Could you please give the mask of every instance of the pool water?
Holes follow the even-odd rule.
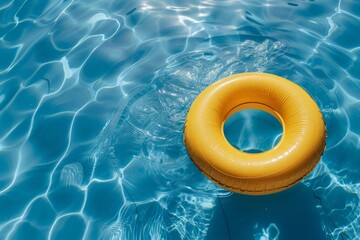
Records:
[[[294,0],[290,1],[260,0],[229,1],[149,0],[120,1],[64,0],[34,1],[2,0],[0,7],[0,239],[253,239],[257,240],[308,239],[360,239],[360,233],[360,30],[360,2],[356,0]],[[198,94],[210,84],[229,75],[251,71],[274,73],[301,85],[316,101],[323,113],[328,133],[326,150],[319,164],[309,176],[291,189],[274,195],[256,197],[229,193],[205,178],[188,157],[183,141],[183,127],[188,109]],[[275,126],[272,120],[256,113],[241,116],[230,122],[228,138],[237,148],[257,152],[273,146],[282,129]],[[256,132],[269,134],[257,137]]]

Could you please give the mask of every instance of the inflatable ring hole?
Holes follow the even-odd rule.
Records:
[[[228,116],[224,124],[223,129],[225,137],[232,146],[241,151],[254,154],[263,152],[272,149],[280,141],[283,131],[282,123],[272,114],[267,111],[252,108],[233,112],[233,113]]]

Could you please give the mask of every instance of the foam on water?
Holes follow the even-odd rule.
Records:
[[[231,74],[254,71],[274,73],[298,83],[312,95],[324,114],[328,135],[326,150],[318,167],[301,183],[306,191],[313,193],[313,203],[320,212],[322,230],[328,239],[355,239],[360,237],[360,173],[359,169],[360,67],[359,26],[359,3],[350,0],[328,1],[212,1],[162,1],[148,0],[126,1],[56,1],[40,2],[12,0],[0,2],[0,239],[7,239],[83,239],[203,239],[207,237],[214,212],[230,194],[205,178],[192,163],[183,144],[183,126],[188,109],[198,94],[211,83]],[[238,236],[247,231],[255,239],[280,239],[287,229],[273,219],[268,222],[263,218],[252,222],[253,229],[243,229],[237,222]],[[252,138],[239,148],[261,149],[260,143]],[[249,132],[249,124],[243,124],[238,131]],[[228,223],[225,232],[235,232]],[[283,198],[291,196],[290,190]]]

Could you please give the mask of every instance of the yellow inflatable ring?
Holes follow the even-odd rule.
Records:
[[[322,115],[317,105],[307,92],[293,82],[271,74],[259,73],[244,73],[225,78],[209,86],[195,99],[188,113],[184,128],[184,140],[189,156],[195,164],[207,177],[226,189],[236,192],[253,195],[267,194],[282,191],[294,185],[308,175],[318,162],[325,148],[326,129]],[[278,144],[271,149],[260,153],[246,153],[235,148],[226,140],[223,130],[224,123],[233,113],[245,109],[257,109],[265,111],[276,117],[283,126],[283,134]]]

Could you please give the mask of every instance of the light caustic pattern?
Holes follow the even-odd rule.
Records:
[[[250,71],[270,72],[292,80],[305,88],[315,99],[324,113],[328,133],[327,148],[320,164],[304,182],[317,200],[322,214],[322,226],[329,239],[359,239],[360,209],[359,137],[360,133],[360,60],[359,35],[353,34],[360,31],[359,4],[355,1],[244,1],[139,1],[29,1],[8,0],[0,2],[0,239],[24,239],[30,235],[34,239],[199,239],[205,238],[218,197],[229,194],[203,177],[188,158],[183,142],[182,130],[187,111],[195,97],[209,84],[231,74]],[[282,228],[274,222],[254,235],[254,239],[278,239]]]
[[[279,238],[279,230],[276,224],[272,223],[265,229],[263,229],[259,232],[255,234],[254,235],[254,240],[278,240]],[[257,224],[256,226],[255,224],[255,228],[258,228]]]

